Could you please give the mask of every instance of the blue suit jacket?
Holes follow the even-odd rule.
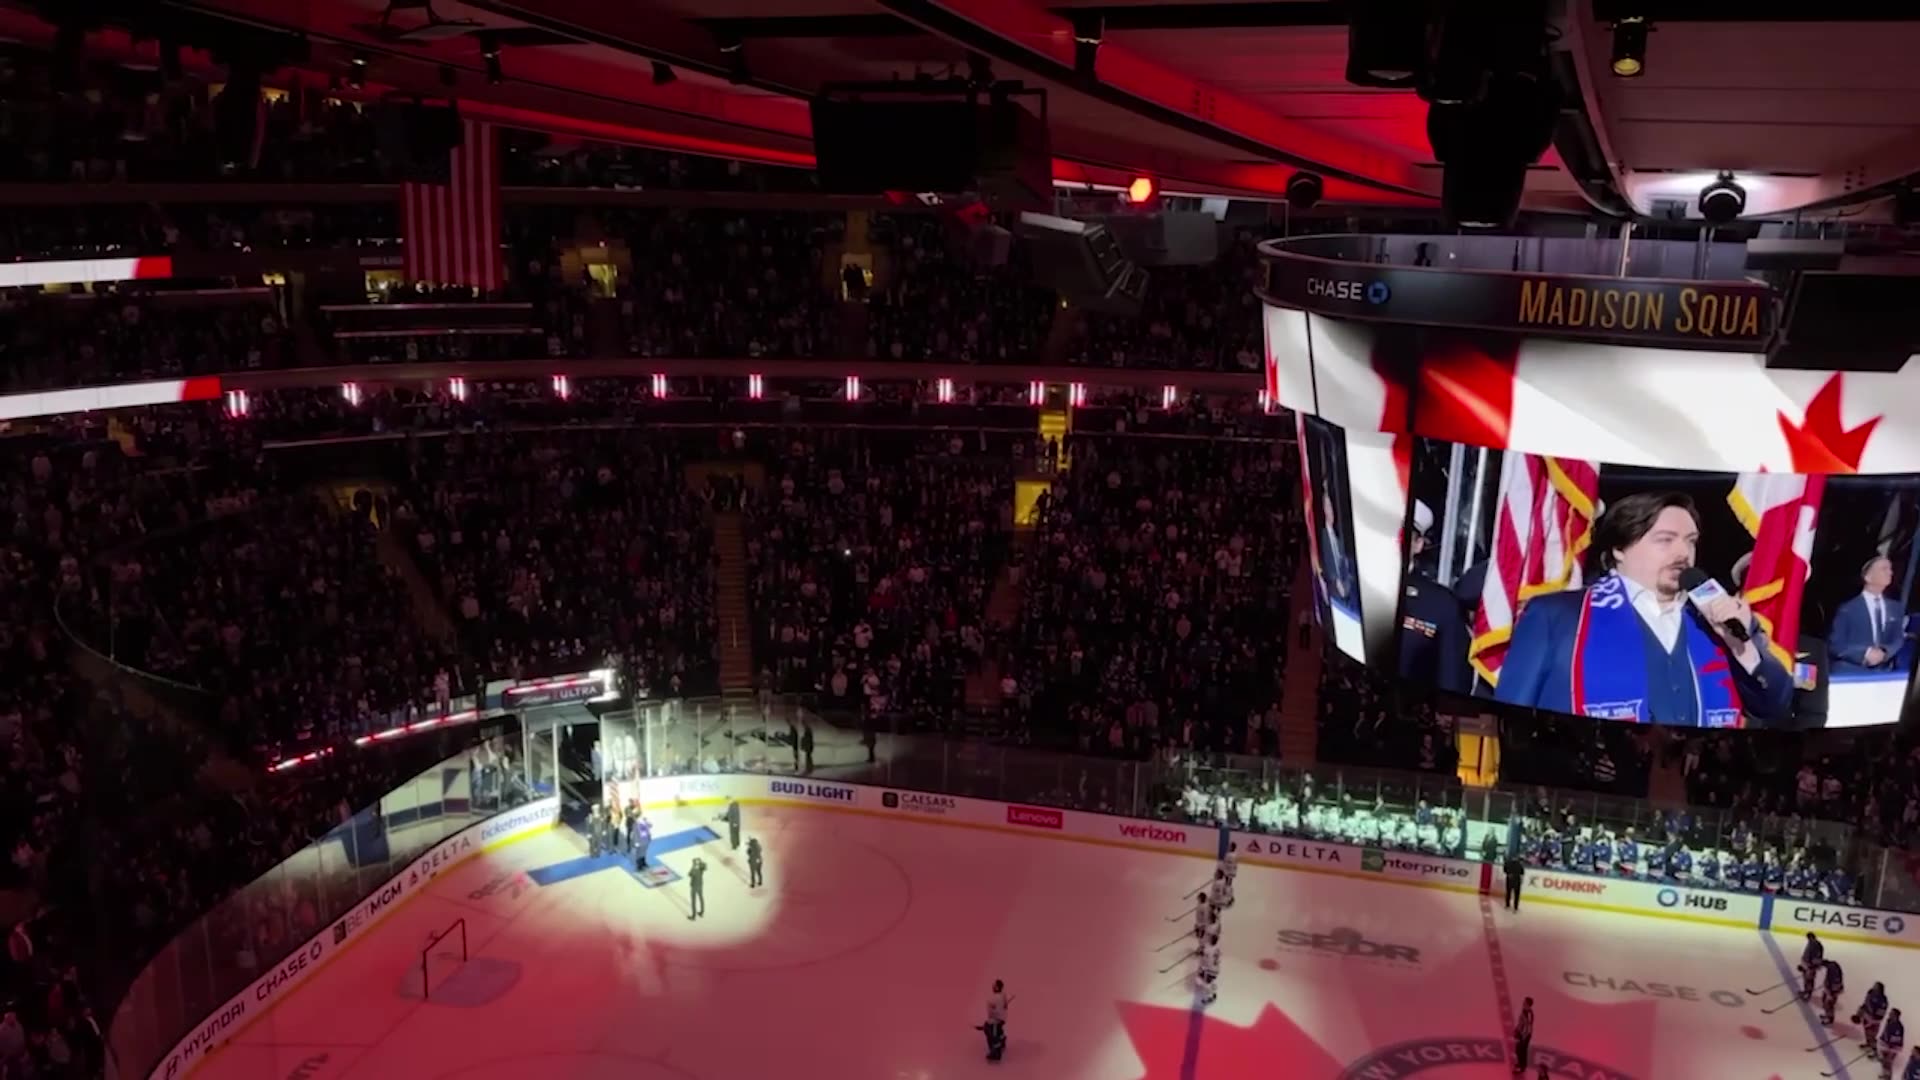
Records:
[[[1830,654],[1837,670],[1892,670],[1904,644],[1904,626],[1906,612],[1902,604],[1890,597],[1883,596],[1883,621],[1879,640],[1875,640],[1869,609],[1864,594],[1857,594],[1841,605],[1834,617],[1828,640]],[[1889,654],[1889,659],[1877,668],[1869,668],[1866,663],[1866,649],[1877,644]]]
[[[1514,627],[1495,695],[1498,701],[1563,712],[1572,712],[1571,656],[1584,598],[1584,589],[1539,595],[1526,603]],[[1759,647],[1760,662],[1751,674],[1728,657],[1735,690],[1744,713],[1762,726],[1787,720],[1791,712],[1794,689],[1790,675],[1765,646],[1764,636],[1754,627],[1754,638]],[[1688,605],[1685,618],[1699,620],[1698,614]]]

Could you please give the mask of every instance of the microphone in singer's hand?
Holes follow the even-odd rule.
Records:
[[[1729,596],[1726,590],[1713,578],[1696,567],[1687,567],[1681,571],[1680,584],[1697,610],[1705,614],[1708,604],[1717,599]],[[1741,620],[1730,618],[1721,621],[1720,625],[1730,639],[1739,642],[1747,642],[1752,638],[1749,629]]]

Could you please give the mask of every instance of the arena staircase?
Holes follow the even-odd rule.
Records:
[[[712,521],[715,554],[720,558],[716,574],[716,610],[719,621],[720,644],[719,679],[722,696],[751,694],[754,688],[753,629],[748,602],[746,549],[739,512],[715,512]]]
[[[1292,590],[1293,605],[1286,615],[1284,628],[1275,628],[1287,637],[1287,661],[1280,708],[1281,720],[1280,736],[1281,760],[1290,767],[1310,766],[1317,761],[1318,724],[1317,699],[1323,659],[1324,636],[1317,624],[1311,625],[1306,647],[1302,648],[1298,630],[1299,615],[1304,610],[1311,616],[1314,593],[1310,562],[1302,559]]]

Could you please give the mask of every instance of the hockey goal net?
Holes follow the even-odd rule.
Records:
[[[419,976],[421,980],[421,995],[423,999],[431,998],[434,988],[468,960],[467,930],[465,920],[461,916],[445,928],[429,934],[420,956]]]

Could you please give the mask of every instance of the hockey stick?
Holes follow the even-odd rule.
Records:
[[[1181,898],[1184,900],[1192,899],[1207,888],[1212,882],[1207,882],[1186,894]]]
[[[1790,986],[1790,982],[1784,981],[1762,989],[1746,989],[1744,992],[1750,996],[1757,996],[1771,992],[1772,990]]]
[[[1836,1035],[1824,1042],[1806,1049],[1806,1052],[1810,1053],[1820,1051],[1844,1040],[1846,1035]]]
[[[1188,941],[1194,935],[1188,934],[1182,934],[1181,936],[1160,946],[1154,950],[1156,953],[1164,950],[1165,948]]]
[[[1830,1079],[1837,1076],[1855,1064],[1871,1055],[1872,1050],[1863,1051],[1834,1071],[1822,1071],[1821,1076]]]
[[[1191,907],[1179,914],[1167,917],[1165,921],[1174,922],[1183,919],[1191,915],[1197,909],[1198,905]]]
[[[1797,995],[1785,1002],[1772,1008],[1761,1010],[1762,1015],[1772,1015],[1790,1006],[1801,1003]]]
[[[1180,966],[1192,959],[1195,954],[1191,952],[1184,953],[1175,961],[1165,967],[1159,969],[1159,973],[1163,975],[1170,972],[1174,968]]]

